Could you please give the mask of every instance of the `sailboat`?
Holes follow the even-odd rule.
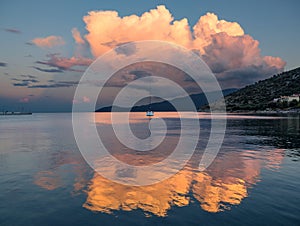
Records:
[[[146,111],[146,116],[150,117],[153,116],[154,116],[154,112],[150,109],[148,109],[147,113]]]
[[[149,90],[150,88],[149,94],[150,94],[149,98],[149,102],[148,109],[146,113],[146,116],[150,117],[154,116],[154,113],[151,109],[151,82],[150,84],[149,87],[150,85]]]

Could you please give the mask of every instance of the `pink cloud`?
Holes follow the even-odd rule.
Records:
[[[212,36],[212,41],[209,45],[204,47],[204,52],[203,57],[206,62],[211,68],[211,69],[217,73],[222,71],[227,70],[244,67],[245,66],[262,64],[262,59],[260,55],[259,42],[248,35],[238,36],[231,36],[225,33],[219,33]]]
[[[200,17],[194,26],[191,26],[186,18],[175,20],[170,11],[165,6],[161,5],[141,15],[130,15],[122,17],[115,11],[90,11],[87,15],[83,17],[87,33],[83,38],[77,28],[72,28],[72,34],[74,39],[77,44],[74,56],[70,58],[61,57],[56,54],[48,55],[49,59],[46,61],[38,61],[37,63],[55,67],[62,70],[79,71],[83,71],[75,67],[89,66],[92,62],[92,59],[81,57],[83,48],[90,47],[91,52],[95,58],[123,43],[144,40],[160,40],[172,42],[193,50],[201,55],[204,60],[210,67],[220,80],[221,82],[230,81],[237,87],[257,81],[257,80],[283,71],[286,63],[280,57],[262,56],[259,46],[259,42],[249,35],[245,33],[242,27],[236,22],[232,22],[220,19],[213,13],[208,13]],[[45,38],[37,38],[31,41],[35,44],[42,47],[50,47],[64,44],[64,40],[58,36],[50,36]]]
[[[49,59],[46,61],[37,61],[36,63],[42,64],[54,67],[56,67],[63,70],[78,71],[82,72],[81,71],[81,70],[74,69],[73,67],[80,66],[89,66],[92,62],[93,60],[88,58],[76,57],[67,58],[65,57],[59,57],[58,54],[48,54]]]
[[[86,28],[88,33],[85,37],[91,47],[92,54],[96,57],[116,46],[120,43],[124,43],[132,41],[147,40],[164,40],[174,42],[183,45],[190,45],[192,39],[190,30],[187,19],[183,19],[176,22],[169,11],[166,7],[161,5],[156,8],[144,13],[140,16],[134,15],[120,17],[116,11],[92,11],[86,16],[83,19],[86,24]],[[107,43],[115,44],[108,47]]]
[[[96,57],[117,46],[122,43],[144,40],[161,40],[173,42],[200,53],[206,62],[219,77],[230,76],[235,76],[236,81],[243,79],[249,83],[253,82],[260,75],[264,77],[283,71],[285,63],[281,58],[268,56],[262,56],[259,46],[259,42],[244,32],[243,28],[236,22],[231,22],[219,19],[217,15],[211,13],[201,16],[195,25],[191,28],[186,18],[179,20],[175,20],[170,12],[165,6],[161,5],[156,8],[142,14],[141,16],[133,15],[122,17],[115,11],[91,11],[83,19],[86,25],[87,33],[85,37],[91,49],[92,54]]]
[[[83,19],[86,24],[86,28],[89,33],[85,36],[91,47],[91,50],[94,56],[98,56],[121,43],[143,40],[163,40],[173,42],[184,46],[188,48],[200,50],[203,54],[203,48],[212,43],[212,35],[223,32],[231,36],[240,36],[244,35],[244,31],[238,23],[218,19],[217,15],[210,13],[200,17],[198,21],[192,29],[191,29],[187,19],[175,20],[169,10],[165,6],[161,5],[156,8],[142,14],[140,17],[136,15],[131,15],[123,17],[120,17],[116,11],[92,11],[86,16]]]
[[[43,38],[41,37],[36,38],[31,41],[32,43],[39,47],[46,48],[51,48],[55,46],[60,46],[65,44],[65,42],[63,38],[59,36],[50,36],[46,37]]]
[[[85,96],[83,96],[82,99],[78,100],[79,99],[73,99],[72,102],[74,104],[86,103],[90,103],[91,101],[89,97]]]
[[[27,97],[23,97],[25,98],[22,98],[18,101],[22,103],[27,103],[31,100]]]
[[[204,51],[203,60],[207,63],[218,78],[227,82],[230,87],[234,86],[238,87],[252,83],[260,79],[266,78],[271,75],[282,72],[286,63],[280,58],[276,57],[264,56],[261,55],[259,46],[259,42],[248,35],[236,36],[231,36],[225,33],[219,33],[212,36],[212,42],[208,46],[204,47]]]
[[[81,45],[85,44],[85,42],[81,36],[81,35],[77,28],[73,28],[72,30],[72,34],[74,39],[77,44],[81,44]]]
[[[225,33],[230,36],[243,36],[244,32],[242,28],[238,23],[234,22],[230,22],[223,20],[219,20],[217,16],[218,15],[216,15],[212,13],[208,13],[205,15],[200,17],[198,21],[193,28],[193,34],[194,38],[193,43],[193,48],[200,51],[203,55],[204,51],[203,48],[211,44],[213,40],[213,35],[220,33]]]
[[[89,103],[91,101],[89,97],[85,96],[83,98],[83,102],[85,103]]]
[[[283,70],[283,67],[284,69],[286,63],[280,58],[278,57],[266,56],[262,58],[264,59],[262,60],[266,63],[265,64],[271,67],[280,68]]]

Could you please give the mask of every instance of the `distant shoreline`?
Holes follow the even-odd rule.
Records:
[[[0,116],[9,116],[14,115],[12,116],[21,115],[32,115],[32,113],[30,112],[2,112],[1,111]]]
[[[227,112],[227,114],[231,114],[252,115],[250,114],[257,115],[300,115],[300,109],[296,109],[298,110],[272,110],[268,111],[264,110],[256,111],[233,111]]]

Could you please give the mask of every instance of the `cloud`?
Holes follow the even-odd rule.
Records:
[[[10,80],[24,82],[33,83],[37,83],[40,81],[36,79],[20,79],[14,78]]]
[[[45,84],[40,84],[40,81],[36,79],[36,76],[30,75],[21,75],[19,76],[24,78],[12,78],[11,80],[13,81],[12,85],[18,87],[37,88],[54,88],[69,87],[73,87],[77,85],[78,85],[79,81],[57,81],[52,79],[47,81],[49,82]]]
[[[129,74],[135,75],[135,79],[141,78],[144,77],[151,76],[151,73],[147,72],[148,71],[138,70],[132,70],[134,71],[130,71]]]
[[[59,57],[58,54],[48,54],[47,57],[50,58],[46,61],[37,61],[36,63],[44,65],[46,65],[58,68],[60,70],[66,70],[73,71],[82,72],[82,70],[75,69],[72,67],[81,66],[89,66],[92,62],[93,60],[88,58],[78,57],[64,58],[66,57]]]
[[[130,43],[128,42],[124,43],[119,43],[115,45],[117,45],[114,51],[119,55],[122,55],[129,56],[135,53],[136,51],[136,46],[133,44],[125,46],[121,46],[124,44]]]
[[[78,83],[78,81],[57,81],[51,80],[49,84],[43,84],[33,85],[29,85],[28,88],[60,88],[65,87],[63,88],[69,87],[73,87],[77,85]]]
[[[85,96],[84,96],[80,99],[73,99],[72,102],[74,104],[86,103],[90,103],[91,101],[91,99],[89,97]]]
[[[21,34],[21,31],[17,29],[11,28],[5,28],[4,30],[7,32],[17,34]]]
[[[34,67],[36,66],[32,67],[39,71],[50,73],[62,73],[63,71],[64,70],[58,69],[45,69],[38,67]]]
[[[29,83],[27,82],[23,82],[25,83],[12,83],[13,86],[20,87],[25,87],[29,85]]]
[[[283,60],[277,57],[266,56],[264,57],[260,55],[259,42],[248,35],[236,36],[231,36],[223,32],[212,35],[212,43],[205,47],[204,48],[203,60],[209,65],[211,69],[216,75],[218,79],[232,85],[239,86],[247,85],[256,81],[260,78],[265,78],[273,74],[283,71],[285,64]]]
[[[162,94],[163,95],[170,85],[168,82],[164,83],[151,76],[151,75],[163,78],[169,79],[178,84],[184,89],[188,91],[199,92],[199,88],[197,84],[193,80],[185,81],[188,75],[179,69],[173,66],[167,64],[156,62],[141,62],[129,65],[123,68],[112,75],[108,81],[104,85],[107,89],[103,93],[107,92],[107,97],[112,91],[111,87],[115,90],[120,89],[132,82],[132,81],[146,77],[147,79],[139,82],[134,85],[131,84],[132,89],[137,90],[149,90],[150,86],[149,85],[151,82],[152,86],[152,91],[158,95]],[[173,95],[177,94],[179,92],[173,89],[168,91],[168,94]],[[191,88],[193,85],[194,89]]]
[[[120,43],[124,43],[134,41],[154,39],[172,41],[185,46],[190,44],[191,38],[191,34],[187,19],[176,21],[175,22],[170,12],[163,6],[158,6],[157,8],[144,13],[140,17],[136,15],[132,15],[121,18],[116,11],[92,11],[86,16],[83,19],[86,24],[86,28],[88,33],[85,37],[91,47],[92,54],[96,57],[116,46]],[[112,45],[108,47],[107,42]]]
[[[81,35],[77,28],[73,28],[72,31],[71,30],[74,39],[77,44],[81,44],[81,45],[85,44],[85,42],[81,36]]]
[[[209,45],[212,41],[212,35],[224,32],[231,36],[239,36],[244,35],[244,31],[238,23],[234,22],[228,22],[224,20],[219,20],[217,16],[212,13],[208,13],[200,18],[193,28],[191,29],[187,19],[175,20],[169,10],[165,6],[161,5],[156,8],[144,13],[140,16],[134,15],[120,17],[116,11],[92,11],[86,16],[83,19],[86,24],[86,28],[88,33],[85,37],[90,44],[93,55],[97,57],[110,49],[115,47],[123,43],[142,40],[163,40],[173,42],[191,49],[195,49],[200,50],[203,54],[203,47]]]
[[[236,22],[231,22],[219,19],[217,15],[211,13],[201,16],[192,29],[186,18],[179,20],[175,20],[169,10],[165,6],[161,5],[156,8],[144,13],[140,16],[132,15],[122,17],[115,11],[92,11],[82,18],[86,25],[87,33],[85,37],[91,49],[92,54],[97,57],[109,50],[118,46],[123,43],[144,40],[162,40],[176,43],[194,51],[200,54],[221,81],[225,81],[225,76],[232,77],[239,79],[241,85],[245,79],[249,82],[255,81],[259,76],[263,77],[282,72],[286,63],[278,57],[262,56],[259,46],[259,42],[244,32],[243,28]],[[118,48],[119,54],[132,54],[133,49],[130,53],[122,52],[122,48]],[[238,87],[242,86],[237,83]]]
[[[31,42],[25,42],[25,44],[30,46],[35,45]]]
[[[192,33],[193,32],[194,41],[193,39],[193,49],[199,50],[202,55],[206,52],[202,49],[206,46],[210,45],[213,41],[213,36],[216,34],[220,33],[224,33],[228,35],[233,37],[238,36],[243,36],[244,32],[242,28],[238,23],[234,22],[230,22],[223,20],[219,20],[217,16],[218,15],[216,15],[212,13],[208,13],[205,15],[200,17],[198,21],[195,25],[194,25]]]
[[[6,67],[8,65],[6,63],[2,62],[0,62],[0,67]]]
[[[88,103],[91,102],[90,98],[86,96],[84,96],[82,100],[83,100],[84,103]]]
[[[39,47],[46,48],[51,48],[55,46],[60,46],[65,44],[65,42],[63,38],[59,36],[50,36],[46,37],[39,37],[32,40],[30,41],[34,44]]]
[[[27,87],[33,83],[37,83],[40,81],[36,79],[35,79],[30,76],[31,77],[25,76],[21,76],[23,77],[27,77],[26,79],[22,79],[14,78],[10,79],[13,81],[16,81],[12,83],[13,86],[20,87]]]
[[[23,97],[25,98],[22,98],[18,101],[22,103],[27,103],[31,100],[27,97]]]
[[[32,75],[19,75],[22,77],[34,79],[37,78],[36,76]]]

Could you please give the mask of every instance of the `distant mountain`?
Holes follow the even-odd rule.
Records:
[[[247,111],[264,110],[267,108],[285,108],[273,102],[274,98],[278,98],[281,96],[289,96],[295,94],[300,94],[300,67],[295,69],[275,75],[271,78],[256,82],[256,83],[245,87],[237,91],[232,93],[225,97],[227,111]]]
[[[193,94],[189,96],[178,98],[173,99],[172,101],[180,106],[182,111],[192,111],[193,109],[186,105],[188,97],[189,98],[191,98],[197,110],[200,107],[208,104],[207,100],[204,93],[200,93],[198,94]],[[161,101],[163,102],[152,103],[151,106],[151,110],[159,112],[173,111],[177,111],[176,110],[168,101]],[[147,105],[141,105],[139,106],[134,106],[133,108],[129,109],[130,108],[115,107],[115,111],[120,112],[126,112],[130,111],[135,112],[143,112],[147,111],[149,106]],[[95,111],[98,112],[111,112],[112,108],[111,106],[107,106],[109,107],[104,107],[97,110]],[[224,96],[225,96],[236,91],[238,89],[226,89],[222,91]],[[213,92],[209,94],[211,94],[213,97],[214,93],[215,92]]]

